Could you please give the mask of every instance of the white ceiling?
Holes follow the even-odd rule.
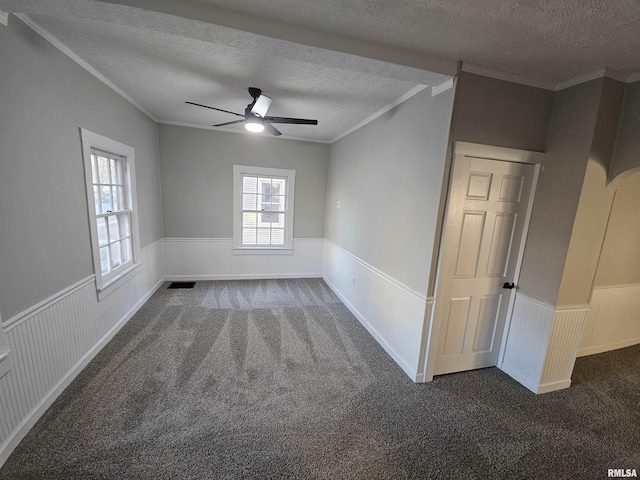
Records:
[[[420,85],[439,85],[456,73],[458,60],[524,77],[549,88],[572,78],[607,67],[623,79],[640,71],[640,1],[544,0],[457,0],[213,0],[0,0],[0,10],[27,14],[161,122],[203,126],[234,120],[233,116],[184,104],[187,100],[241,113],[251,99],[245,89],[255,85],[274,99],[268,114],[319,119],[319,126],[278,125],[286,137],[330,142]],[[242,132],[241,125],[225,129]]]

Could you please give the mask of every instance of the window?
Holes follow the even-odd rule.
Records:
[[[138,249],[137,233],[134,161],[134,149],[86,130],[82,129],[83,150],[93,256],[96,281],[99,291],[103,291],[123,278],[135,268]]]
[[[288,170],[234,165],[234,242],[237,253],[270,250],[274,253],[292,253],[293,243],[293,213],[295,170]]]

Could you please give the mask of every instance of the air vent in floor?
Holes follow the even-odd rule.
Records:
[[[167,288],[170,289],[188,289],[193,288],[196,284],[196,282],[171,282]]]

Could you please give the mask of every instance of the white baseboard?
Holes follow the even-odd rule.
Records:
[[[270,254],[234,255],[234,242],[232,238],[164,238],[165,264],[165,277],[170,280],[186,279],[199,280],[219,280],[321,277],[324,238],[293,238],[293,253],[289,255],[274,255]]]
[[[385,339],[366,319],[332,283],[327,278],[323,278],[324,280],[331,289],[340,299],[343,303],[367,330],[402,369],[414,382],[418,382],[418,375],[416,370],[411,368],[404,360],[388,343]]]
[[[534,393],[538,393],[539,386],[537,382],[529,378],[523,374],[515,368],[511,366],[504,362],[499,368],[508,375],[522,385]]]
[[[26,435],[48,409],[77,376],[134,315],[163,283],[165,279],[161,279],[120,321],[90,350],[84,355],[48,393],[37,405],[23,420],[17,428],[0,448],[0,467],[4,464],[10,455]]]
[[[325,247],[323,257],[323,279],[347,307],[393,359],[414,382],[424,381],[424,375],[419,367],[421,343],[427,306],[431,300],[365,262],[354,255],[329,241],[325,241]]]
[[[499,368],[535,393],[544,393],[569,387],[577,351],[589,307],[585,305],[554,307],[517,293],[504,351],[503,361]]]
[[[592,296],[591,307],[587,316],[584,330],[578,353],[578,357],[595,354],[626,347],[640,343],[640,284],[628,284],[626,285],[602,286],[595,287]]]
[[[223,275],[169,275],[165,277],[165,281],[193,281],[226,280],[247,280],[270,279],[284,279],[307,278],[322,278],[322,273],[278,273],[274,274],[245,274]]]
[[[596,346],[584,348],[578,351],[578,357],[579,357],[597,354],[619,349],[624,348],[635,345],[640,344],[640,338],[635,338],[627,340],[610,344]]]
[[[0,404],[2,431],[9,432],[2,440],[0,447],[0,468],[29,431],[64,390],[156,291],[164,281],[162,270],[162,243],[156,243],[142,252],[146,258],[143,272],[130,280],[130,286],[122,288],[102,302],[98,303],[95,284],[85,279],[51,297],[49,303],[40,303],[15,317],[11,323],[7,335],[12,345],[12,370],[0,379]]]

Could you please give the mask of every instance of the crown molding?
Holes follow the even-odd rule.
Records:
[[[454,87],[455,83],[455,77],[453,77],[444,82],[439,85],[435,86],[432,87],[431,96],[434,97]]]
[[[365,126],[395,107],[429,87],[428,85],[418,85],[403,95],[393,102],[387,105],[375,113],[336,137],[328,143],[334,143],[344,137]]]
[[[640,81],[640,71],[632,74],[628,77],[627,78],[625,83],[631,83],[635,82]]]
[[[16,13],[15,16],[59,50],[75,62],[100,81],[112,89],[135,107],[155,122],[158,123],[158,120],[145,109],[112,82],[93,67],[76,54],[70,48],[55,37],[29,16],[25,14]]]
[[[555,91],[559,91],[590,81],[603,77],[607,77],[625,84],[629,80],[626,76],[608,68],[602,68],[602,69],[572,78],[556,85]]]
[[[461,71],[479,75],[496,79],[533,87],[554,91],[555,89],[555,84],[527,78],[514,74],[467,62],[463,62]]]

